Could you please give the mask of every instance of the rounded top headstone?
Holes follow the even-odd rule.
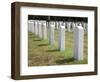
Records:
[[[43,22],[43,25],[46,26],[46,22]]]
[[[81,24],[76,27],[79,29],[83,29],[82,25]]]
[[[64,28],[66,27],[62,25],[61,27],[60,25],[60,28]]]
[[[54,24],[50,24],[51,27],[54,28],[55,28],[55,25]]]
[[[42,22],[40,19],[39,23],[41,24]]]

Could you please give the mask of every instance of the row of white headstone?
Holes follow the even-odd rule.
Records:
[[[74,21],[70,22],[72,21],[63,22],[65,23],[65,31],[66,29],[69,33],[70,32],[74,31],[75,27],[79,25],[80,24],[81,24],[85,32],[87,32],[88,28],[88,24],[85,22],[72,22]],[[54,23],[56,31],[57,30],[58,30],[60,26],[60,24],[64,21],[51,21]],[[29,20],[32,21],[40,21],[38,20]],[[48,21],[47,24],[48,25]],[[47,26],[47,27],[48,27],[49,26]]]
[[[29,20],[28,23],[28,31],[34,33],[36,34],[34,35],[36,35],[43,39],[47,39],[47,26],[46,21],[39,21]]]
[[[68,32],[70,32],[74,31],[75,27],[79,25],[80,24],[81,24],[85,32],[86,31],[87,33],[88,28],[87,30],[88,26],[86,22],[73,22],[69,21],[65,22],[61,21],[55,21],[57,22],[53,21],[52,20],[53,24],[54,22],[55,28],[56,29],[58,30],[62,22],[65,23],[65,27]]]
[[[39,21],[33,20],[29,20],[28,23],[28,28],[29,32],[35,33],[35,35],[36,35],[43,39],[47,39],[47,30],[49,33],[49,43],[52,45],[54,45],[55,42],[54,37],[55,33],[54,35],[55,26],[58,30],[59,32],[59,42],[58,46],[59,44],[59,49],[60,51],[64,51],[65,49],[65,28],[66,24],[64,22],[60,22],[58,26],[58,29],[54,22],[50,22],[48,23],[45,21]],[[84,30],[82,26],[83,25],[78,25],[76,26],[75,24],[73,32],[74,34],[73,33],[74,37],[74,58],[78,60],[82,60],[83,58],[83,46],[84,34]]]

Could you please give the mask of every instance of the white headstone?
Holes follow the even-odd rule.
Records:
[[[59,21],[59,27],[61,27],[63,23],[62,21]]]
[[[71,22],[67,22],[67,28],[68,32],[71,32]]]
[[[55,27],[54,23],[50,22],[49,27],[49,41],[51,45],[54,45],[54,31]]]
[[[35,26],[34,31],[35,29],[35,34],[38,35],[38,21],[35,21]]]
[[[42,22],[40,20],[38,28],[38,34],[41,39],[42,37]]]
[[[74,31],[74,30],[76,26],[77,25],[73,22],[70,24],[72,25],[72,29],[70,30]]]
[[[64,51],[65,49],[65,25],[61,25],[59,29],[59,47],[60,51]]]
[[[47,38],[49,34],[49,29],[50,25],[48,20],[47,23]]]
[[[28,24],[28,31],[31,32],[31,23],[29,19]]]
[[[56,26],[55,26],[58,31],[59,26],[59,22],[57,20],[56,22]]]
[[[56,26],[56,22],[54,21],[49,22],[54,25],[54,30]]]
[[[42,37],[43,39],[47,39],[47,25],[46,21],[43,21],[42,26]]]
[[[84,30],[82,26],[80,25],[76,27],[74,31],[74,58],[78,60],[82,60],[83,58],[83,48],[84,44],[83,46],[84,40]]]
[[[82,22],[82,26],[87,33],[87,29],[88,27],[86,22]]]
[[[32,32],[32,25],[33,21],[31,20],[29,20],[28,23],[28,31],[31,32]]]
[[[34,32],[34,20],[32,21],[32,25],[31,30],[33,34]]]

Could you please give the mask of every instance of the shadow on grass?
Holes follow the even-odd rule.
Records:
[[[40,44],[37,46],[48,46],[50,44]]]
[[[47,50],[47,52],[54,52],[59,51],[59,49],[56,49],[52,50]]]
[[[41,41],[41,39],[34,39],[34,41]]]
[[[61,64],[73,62],[75,59],[73,58],[68,58],[70,59],[66,59],[56,60],[56,62],[57,64]]]

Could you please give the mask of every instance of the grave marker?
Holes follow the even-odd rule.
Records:
[[[30,21],[28,19],[28,32],[30,32]]]
[[[29,20],[28,23],[28,31],[31,32],[32,32],[32,20]]]
[[[68,32],[71,32],[71,22],[67,22],[67,28]]]
[[[59,47],[60,51],[64,51],[65,49],[65,24],[63,25],[61,25],[59,29]]]
[[[74,31],[74,30],[76,26],[77,25],[73,22],[71,23],[72,29],[70,30]]]
[[[42,37],[43,39],[47,39],[47,25],[46,21],[43,21],[42,26]]]
[[[59,22],[57,20],[56,22],[56,30],[58,30],[59,26]]]
[[[34,20],[32,20],[32,23],[31,32],[34,33]]]
[[[38,35],[38,21],[35,21],[35,34]]]
[[[78,60],[83,60],[83,48],[84,44],[83,46],[84,38],[84,30],[82,26],[80,25],[76,27],[74,31],[74,58]]]
[[[38,34],[41,39],[42,37],[42,22],[39,22],[38,30]]]
[[[50,22],[49,27],[49,43],[52,45],[54,45],[54,32],[55,26],[53,22]]]

